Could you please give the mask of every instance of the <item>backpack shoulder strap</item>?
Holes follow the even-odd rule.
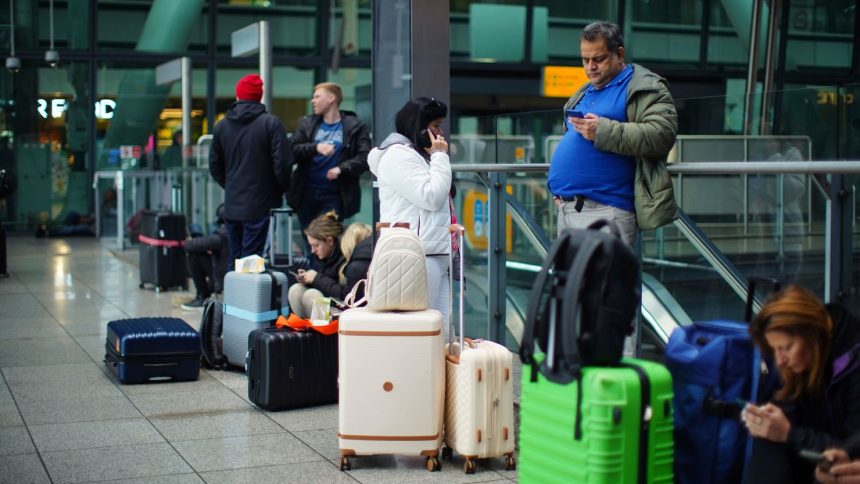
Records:
[[[570,368],[579,368],[582,364],[578,343],[581,332],[581,319],[580,310],[582,305],[580,295],[585,277],[588,264],[600,245],[598,240],[588,237],[579,250],[571,266],[565,286],[565,295],[561,318],[562,324],[557,325],[557,336],[561,341],[562,354],[558,358],[564,358]],[[591,284],[598,281],[590,281]]]
[[[550,271],[555,266],[557,257],[568,249],[570,240],[570,233],[564,232],[554,242],[546,256],[533,286],[530,297],[520,349],[520,358],[523,363],[532,365],[532,381],[536,381],[536,374],[537,366],[533,358],[535,338],[538,322],[538,314],[544,305],[542,301],[542,296],[551,278]]]
[[[361,279],[355,284],[344,300],[344,305],[350,308],[358,307],[364,304],[367,299],[366,295],[367,279]],[[365,285],[365,296],[357,300],[356,299],[358,290],[361,285]]]
[[[206,300],[201,320],[199,331],[201,338],[201,352],[205,363],[211,367],[216,368],[217,364],[215,360],[215,352],[213,347],[212,337],[214,313],[217,302],[211,298]]]

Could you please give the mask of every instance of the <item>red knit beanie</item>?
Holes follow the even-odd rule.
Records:
[[[263,92],[263,82],[259,75],[255,74],[250,74],[241,78],[236,85],[236,96],[238,100],[253,101],[258,102],[261,100]]]

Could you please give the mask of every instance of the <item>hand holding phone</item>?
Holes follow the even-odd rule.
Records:
[[[566,113],[568,117],[579,118],[584,118],[585,114],[581,112],[573,109],[570,109],[566,111]]]
[[[820,469],[825,472],[829,471],[832,466],[833,466],[834,462],[826,457],[826,456],[819,452],[808,450],[801,450],[798,455],[805,460],[816,465]]]
[[[448,149],[448,144],[444,137],[441,133],[437,135],[432,130],[428,130],[427,133],[431,141],[431,145],[428,150],[430,154],[436,152],[440,152],[447,153]]]

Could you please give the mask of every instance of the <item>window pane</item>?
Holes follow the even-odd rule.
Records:
[[[681,0],[638,0],[633,3],[632,30],[627,32],[625,42],[630,61],[638,62],[653,60],[668,62],[697,62],[699,58],[702,11],[702,0],[692,2]]]
[[[203,0],[184,0],[174,4],[172,0],[126,0],[122,1],[97,1],[98,50],[134,50],[183,54],[187,52],[206,52],[208,35],[208,13]],[[152,22],[151,32],[144,31],[147,21]]]
[[[15,223],[10,226],[19,230],[34,231],[38,225],[62,226],[67,218],[72,225],[87,224],[90,215],[91,180],[87,172],[88,158],[89,124],[93,111],[87,76],[88,63],[66,63],[54,69],[46,67],[24,69],[13,76],[5,68],[0,73],[0,101],[4,108],[0,117],[0,137],[8,139],[13,155],[0,155],[3,164],[0,168],[15,170],[19,188],[15,193],[0,204],[0,220]]]
[[[274,54],[303,55],[311,55],[319,53],[317,38],[316,19],[317,11],[316,2],[307,0],[257,1],[220,0],[218,6],[216,49],[220,54],[230,54],[232,32],[262,20],[267,20],[270,24],[270,31]]]

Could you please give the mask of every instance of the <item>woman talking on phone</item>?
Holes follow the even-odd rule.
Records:
[[[447,106],[434,98],[421,97],[407,102],[395,116],[395,132],[390,134],[378,148],[374,148],[367,157],[371,172],[377,177],[379,185],[380,220],[386,222],[408,222],[412,230],[416,232],[425,250],[430,308],[439,310],[444,315],[446,332],[448,325],[448,255],[451,249],[451,239],[448,229],[451,223],[451,204],[449,198],[452,180],[452,174],[446,141],[441,126],[447,114]]]
[[[860,431],[860,326],[848,311],[837,305],[824,305],[814,293],[793,284],[772,295],[749,326],[752,339],[762,351],[773,356],[783,384],[775,396],[775,402],[760,406],[747,404],[740,416],[754,438],[752,453],[747,468],[745,482],[812,482],[816,464],[811,457],[832,447],[837,447],[849,436]]]

